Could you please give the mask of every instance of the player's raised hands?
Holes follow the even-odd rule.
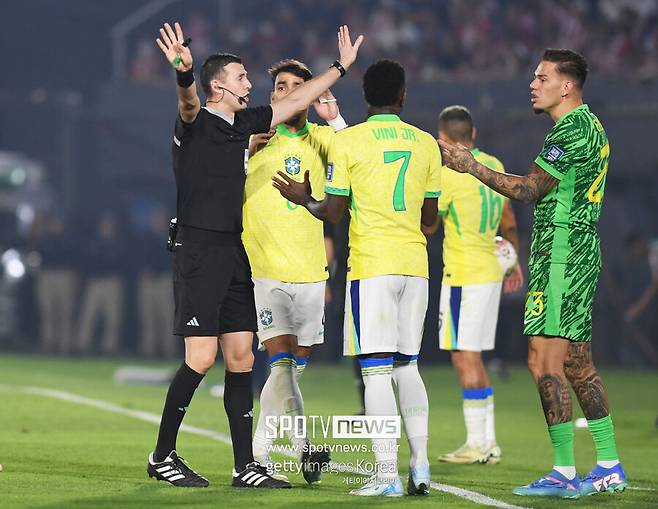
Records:
[[[362,34],[358,36],[353,44],[350,37],[349,29],[347,25],[343,25],[339,27],[338,34],[338,46],[340,58],[339,59],[341,65],[347,70],[356,59],[359,48],[365,38]]]
[[[178,71],[184,72],[190,70],[193,64],[193,59],[189,47],[187,47],[181,26],[177,21],[174,25],[175,30],[166,22],[160,30],[160,38],[156,38],[156,42],[165,55],[170,64]]]
[[[473,165],[478,164],[468,148],[460,144],[454,145],[440,139],[438,141],[442,157],[442,164],[460,173],[469,173]]]
[[[309,172],[307,169],[304,174],[304,182],[298,182],[289,177],[285,172],[279,171],[277,172],[280,178],[275,175],[272,177],[273,185],[279,191],[282,196],[291,202],[300,205],[305,206],[308,202],[312,200],[312,190],[309,177]]]

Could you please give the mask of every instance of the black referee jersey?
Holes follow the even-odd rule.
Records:
[[[226,116],[203,107],[192,123],[185,123],[179,115],[176,122],[172,147],[174,171],[177,189],[177,216],[179,225],[221,232],[238,233],[242,232],[242,209],[245,180],[247,171],[249,138],[251,134],[268,132],[272,118],[272,107],[268,106],[249,108],[236,112],[232,124]]]

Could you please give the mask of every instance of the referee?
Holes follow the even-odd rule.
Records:
[[[363,40],[362,35],[352,44],[347,26],[341,26],[338,33],[339,59],[328,69],[284,98],[268,106],[247,108],[251,86],[240,57],[224,53],[210,55],[201,67],[201,85],[207,98],[205,107],[201,107],[194,80],[192,56],[179,23],[173,27],[165,23],[156,42],[176,71],[178,106],[172,149],[177,191],[178,230],[174,243],[175,334],[185,337],[185,360],[171,382],[164,405],[156,448],[149,457],[147,468],[149,476],[182,487],[208,487],[208,480],[188,467],[176,453],[176,438],[183,418],[195,391],[208,370],[213,366],[220,345],[226,366],[224,404],[230,427],[234,456],[233,487],[290,488],[290,483],[271,477],[263,466],[254,461],[252,450],[253,395],[252,390],[252,338],[257,326],[250,266],[241,241],[243,196],[247,168],[249,135],[267,131],[305,109],[342,76],[354,61]]]

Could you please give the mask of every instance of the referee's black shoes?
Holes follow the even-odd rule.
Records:
[[[244,470],[240,472],[233,471],[232,486],[242,488],[268,488],[272,489],[283,488],[292,488],[291,484],[287,481],[274,478],[268,472],[267,468],[256,462],[248,463]]]
[[[147,466],[147,472],[149,477],[168,482],[173,485],[179,487],[206,487],[210,484],[208,480],[187,466],[182,459],[177,455],[176,451],[172,451],[163,462],[155,462],[153,458],[153,453],[150,454]]]

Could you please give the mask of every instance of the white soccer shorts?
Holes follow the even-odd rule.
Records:
[[[267,340],[282,335],[293,335],[297,337],[297,342],[299,346],[309,347],[324,342],[324,305],[326,281],[303,283],[288,283],[272,279],[260,278],[253,278],[255,301],[257,314],[259,346],[263,349],[262,343]]]
[[[453,286],[442,284],[440,296],[439,311],[439,342],[441,350],[458,350],[478,352],[494,349],[502,282],[460,286]]]
[[[376,353],[397,352],[407,355],[417,355],[420,349],[428,300],[428,279],[421,277],[397,275],[385,275],[359,280],[348,281],[346,287],[344,326],[344,355],[350,356]]]

